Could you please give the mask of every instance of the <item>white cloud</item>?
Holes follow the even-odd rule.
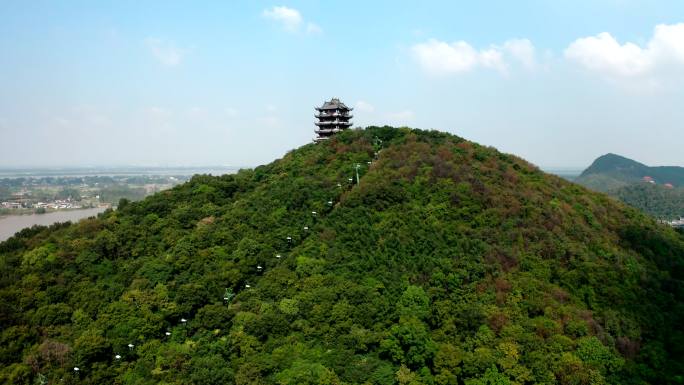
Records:
[[[651,59],[647,53],[640,47],[632,43],[628,43],[621,45],[608,33],[604,32],[595,36],[578,39],[569,46],[565,51],[565,57],[569,59],[577,62],[586,68],[592,70],[627,76],[639,74],[648,70],[652,65]]]
[[[264,117],[259,117],[257,120],[258,124],[271,128],[278,127],[282,124],[281,119],[275,116],[262,116]]]
[[[485,67],[489,68],[494,69],[502,73],[507,73],[507,66],[503,58],[503,53],[500,49],[496,48],[491,48],[486,50],[482,50],[479,54],[479,60],[481,64]]]
[[[142,116],[141,122],[145,128],[137,135],[167,134],[174,131],[178,122],[178,119],[181,114],[175,113],[175,110],[160,106],[149,106],[141,108]]]
[[[365,101],[361,100],[359,100],[355,105],[355,109],[361,112],[365,112],[370,113],[375,111],[375,107],[371,104]]]
[[[452,44],[431,39],[425,43],[416,44],[411,49],[422,67],[427,71],[433,73],[455,73],[469,71],[477,65],[478,59],[478,55],[471,45],[463,41],[456,42]]]
[[[354,109],[357,113],[354,116],[358,119],[357,124],[362,125],[380,125],[387,124],[399,126],[409,125],[415,121],[416,115],[413,110],[409,109],[397,110],[388,110],[383,108],[384,106],[376,106],[364,100],[358,100],[354,105]]]
[[[303,18],[298,10],[284,6],[275,6],[271,8],[264,10],[262,14],[264,17],[275,21],[281,23],[284,29],[288,31],[293,32],[297,31],[300,27],[303,21]]]
[[[263,126],[273,128],[281,126],[283,122],[281,118],[278,113],[279,108],[276,104],[265,104],[265,111],[266,113],[262,116],[256,118],[257,122]]]
[[[225,112],[226,116],[231,117],[231,118],[234,117],[238,116],[239,112],[237,109],[230,107],[229,107],[225,109]]]
[[[413,29],[410,33],[416,37],[423,37],[427,34],[426,33],[423,29],[417,28]]]
[[[306,32],[309,34],[318,34],[322,33],[322,28],[318,25],[314,23],[309,22],[307,25],[307,27]]]
[[[415,113],[411,110],[401,110],[403,111],[395,112],[387,114],[387,119],[393,122],[402,124],[412,120],[415,118]]]
[[[477,50],[467,42],[463,41],[449,43],[430,38],[427,42],[417,44],[412,47],[412,51],[418,62],[425,71],[432,74],[453,74],[467,72],[479,67],[490,68],[504,74],[508,73],[509,65],[507,58],[513,59],[529,69],[535,68],[535,48],[528,39],[515,39],[506,41],[502,46],[492,45],[485,49]]]
[[[170,112],[164,108],[163,107],[155,106],[151,106],[143,109],[143,111],[148,117],[155,118],[165,118],[169,116]]]
[[[188,115],[193,118],[203,118],[207,116],[208,116],[209,112],[206,108],[194,106],[188,109]]]
[[[283,6],[273,6],[272,8],[266,9],[262,12],[262,16],[280,24],[283,28],[285,30],[292,33],[300,32],[302,30],[308,34],[321,34],[323,31],[319,25],[313,22],[307,22],[304,28],[304,19],[301,13],[296,9]]]
[[[684,23],[679,24],[669,25],[662,24],[655,27],[653,36],[644,47],[632,42],[621,44],[610,34],[606,32],[593,36],[578,39],[569,45],[565,51],[565,58],[574,61],[589,70],[596,71],[609,76],[630,77],[652,74],[660,68],[670,65],[684,66]]]
[[[684,63],[684,23],[680,23],[678,24],[669,25],[661,24],[656,26],[653,38],[649,44],[649,49],[665,59],[668,59],[676,61],[680,63]]]
[[[162,64],[168,66],[176,66],[180,64],[187,52],[186,50],[179,48],[172,42],[150,37],[150,38],[145,39],[145,44],[156,59]]]
[[[61,116],[58,116],[53,118],[53,122],[54,124],[62,129],[70,128],[73,124],[72,120],[65,118]]]
[[[504,42],[503,48],[509,55],[516,59],[526,68],[530,70],[536,68],[536,51],[534,46],[529,39],[512,39]]]

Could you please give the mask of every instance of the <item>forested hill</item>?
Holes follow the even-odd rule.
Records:
[[[651,167],[622,156],[614,154],[607,154],[597,158],[575,181],[598,191],[607,191],[642,181],[644,177],[650,177],[658,184],[664,184],[669,183],[676,187],[684,187],[684,167],[670,166],[659,166]]]
[[[608,154],[598,158],[574,181],[593,190],[607,193],[634,207],[640,209],[656,218],[671,220],[684,216],[684,168],[673,166],[650,167],[630,159],[614,154]]]
[[[271,164],[220,177],[198,176],[182,185],[77,224],[27,230],[0,245],[0,377],[4,383],[103,384],[648,384],[683,383],[684,367],[684,239],[676,232],[605,196],[544,173],[520,159],[445,133],[375,127],[341,133],[328,142],[303,146]],[[360,183],[355,184],[357,163]]]

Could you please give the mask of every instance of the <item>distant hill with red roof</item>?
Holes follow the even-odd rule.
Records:
[[[670,166],[662,166],[652,167],[615,154],[606,154],[596,159],[575,181],[591,189],[607,193],[634,207],[638,208],[660,219],[674,219],[684,215],[684,167]]]
[[[652,167],[628,158],[615,154],[609,153],[598,158],[586,169],[582,173],[575,181],[595,190],[607,192],[613,189],[640,182],[653,182],[660,185],[668,183],[675,187],[684,187],[684,167],[672,166],[658,166]]]

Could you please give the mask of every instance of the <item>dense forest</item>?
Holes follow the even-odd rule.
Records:
[[[684,235],[607,196],[544,173],[523,160],[445,133],[388,127],[345,131],[327,142],[302,146],[269,165],[218,177],[198,175],[186,183],[136,202],[121,201],[117,210],[77,223],[27,229],[0,245],[0,380],[9,384],[461,384],[684,384]]]
[[[652,215],[657,218],[667,220],[673,220],[684,216],[684,188],[672,188],[646,183],[637,183],[609,191],[609,194],[632,206],[642,210]]]

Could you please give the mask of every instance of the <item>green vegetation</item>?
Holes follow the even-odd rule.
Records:
[[[28,229],[0,245],[0,377],[5,383],[170,384],[651,384],[683,383],[684,376],[684,236],[607,197],[542,172],[521,159],[440,132],[373,127],[342,133],[326,143],[305,145],[271,164],[220,177],[194,176],[189,182],[134,203],[122,200],[118,210],[76,224]],[[349,183],[359,163],[360,185]]]
[[[637,184],[642,184],[646,182],[639,180],[625,181],[608,175],[600,174],[591,174],[589,175],[583,175],[575,179],[573,182],[580,184],[592,190],[607,193],[615,191],[621,188],[631,186]]]
[[[0,201],[4,201],[9,199],[13,196],[12,195],[10,188],[5,186],[0,185]]]
[[[117,202],[121,199],[125,199],[135,201],[143,199],[144,197],[148,195],[145,189],[141,187],[133,187],[126,185],[115,185],[102,188],[99,191],[100,201],[104,202],[113,203]]]
[[[684,188],[672,188],[644,183],[640,183],[627,186],[608,192],[631,206],[638,208],[657,218],[669,220],[677,219],[684,216]]]
[[[69,199],[75,201],[80,201],[81,199],[80,191],[78,189],[74,188],[64,187],[66,188],[63,188],[55,194],[54,199]]]

